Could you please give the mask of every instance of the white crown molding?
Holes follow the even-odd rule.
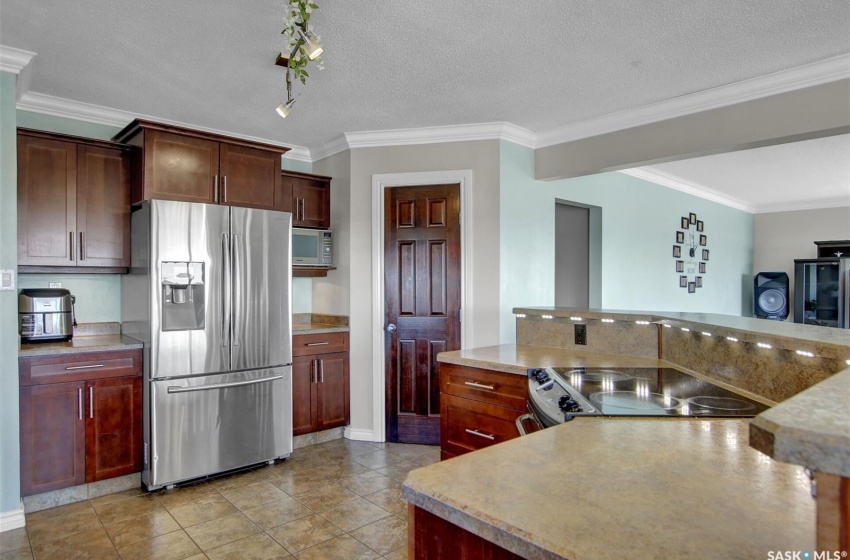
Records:
[[[77,120],[118,128],[122,128],[137,118],[150,120],[165,124],[183,127],[213,134],[229,136],[246,140],[270,144],[274,144],[290,148],[284,157],[295,160],[311,162],[310,153],[306,147],[294,145],[284,145],[276,141],[225,131],[158,117],[138,114],[87,103],[80,102],[37,93],[30,92],[22,95],[15,107],[20,110]]]
[[[424,144],[486,140],[508,140],[530,148],[534,147],[534,133],[530,131],[506,122],[496,122],[430,127],[345,133],[350,148],[359,148]]]
[[[33,92],[28,92],[23,94],[17,103],[16,108],[20,110],[66,118],[107,126],[122,128],[139,115],[127,112],[92,104],[85,103]]]
[[[349,149],[349,145],[345,134],[340,134],[330,139],[322,142],[309,148],[313,163],[345,151]]]
[[[306,162],[311,164],[313,160],[309,149],[305,147],[301,146],[290,146],[290,149],[283,155],[283,159],[288,159],[292,160]],[[228,133],[231,137],[233,135]]]
[[[540,132],[536,136],[535,149],[643,125],[770,96],[843,79],[850,78],[850,54],[844,54],[807,65],[729,84],[641,107]]]
[[[759,205],[755,210],[755,214],[808,210],[815,210],[833,208],[847,208],[850,213],[850,194],[846,197],[815,200],[799,201],[795,201],[773,204],[767,204]]]
[[[689,181],[668,173],[661,171],[650,166],[619,171],[620,173],[628,175],[701,198],[754,214],[756,209],[742,201],[728,196],[694,182]]]
[[[13,48],[8,46],[0,45],[0,71],[18,74],[26,67],[36,55],[36,53],[20,49]]]

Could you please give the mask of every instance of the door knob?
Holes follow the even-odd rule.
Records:
[[[396,325],[391,323],[386,326],[386,331],[391,333],[396,331],[397,329]]]

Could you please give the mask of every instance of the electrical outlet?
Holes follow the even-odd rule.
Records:
[[[582,324],[576,323],[574,326],[574,334],[575,332],[574,343],[577,345],[587,345],[587,328],[586,324]]]
[[[61,288],[62,286],[63,285],[59,282],[49,282],[48,288]]]

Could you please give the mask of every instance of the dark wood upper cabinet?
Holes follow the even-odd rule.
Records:
[[[135,120],[112,139],[141,148],[139,160],[134,164],[132,194],[132,204],[145,200],[159,199],[279,210],[280,176],[281,157],[288,149],[283,147],[207,133],[143,120]]]
[[[330,187],[331,177],[288,171],[281,172],[282,179],[279,211],[280,210],[293,212],[293,227],[299,227],[325,229],[330,228]]]
[[[57,267],[67,272],[125,272],[129,264],[130,182],[131,151],[127,146],[65,135],[22,129],[18,129],[17,149],[18,169],[18,272],[57,272]]]

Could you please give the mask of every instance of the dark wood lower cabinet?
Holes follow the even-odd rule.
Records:
[[[517,560],[521,557],[439,517],[409,503],[408,508],[408,557],[412,560]]]
[[[20,358],[20,413],[21,495],[26,496],[139,472],[142,467],[142,355],[140,350],[96,352],[68,356],[56,355]]]
[[[86,482],[92,482],[142,471],[142,455],[136,451],[142,447],[142,435],[140,429],[142,418],[142,377],[124,377],[120,378],[99,380],[87,384],[88,412],[86,427]]]
[[[85,483],[85,422],[83,415],[85,383],[60,383],[20,388],[21,495],[26,496]]]
[[[297,436],[319,431],[348,425],[350,418],[348,333],[330,333],[326,335],[297,335],[293,337],[293,365],[292,369],[293,407],[293,435]]]

